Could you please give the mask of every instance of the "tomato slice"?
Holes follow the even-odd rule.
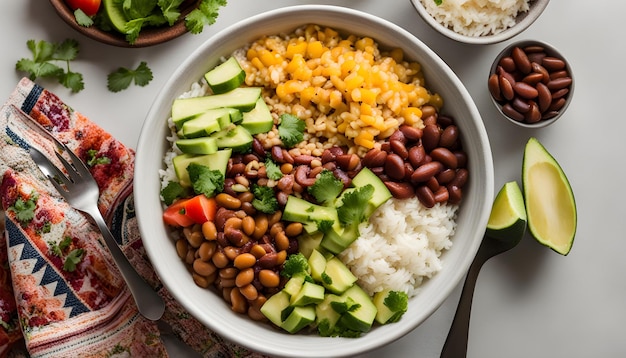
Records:
[[[215,198],[207,198],[203,193],[192,198],[187,200],[184,204],[185,211],[185,215],[189,218],[195,223],[202,224],[207,221],[211,221],[215,219],[215,215],[217,210],[217,204]]]
[[[101,0],[65,0],[68,5],[72,10],[81,9],[85,14],[89,16],[93,16],[97,13],[99,9],[101,4]]]
[[[170,205],[163,213],[163,219],[165,223],[170,226],[181,227],[185,227],[193,225],[194,221],[190,217],[186,215],[185,203],[191,199],[180,199]]]

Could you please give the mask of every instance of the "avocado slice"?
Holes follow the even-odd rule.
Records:
[[[286,205],[284,209],[282,219],[287,221],[298,222],[305,224],[309,224],[312,223],[316,225],[321,221],[332,221],[334,224],[338,222],[337,212],[335,208],[323,206],[311,203],[305,200],[292,195],[289,195]]]
[[[184,154],[179,155],[173,158],[172,161],[177,177],[181,186],[190,188],[191,184],[187,170],[189,164],[194,163],[206,166],[213,170],[218,170],[225,176],[228,161],[232,153],[232,149],[223,149],[211,154],[202,155]]]
[[[177,147],[184,153],[193,154],[211,154],[217,152],[218,148],[217,142],[215,138],[205,137],[198,138],[180,139],[175,142]]]
[[[307,306],[298,306],[294,307],[292,311],[282,324],[281,327],[286,331],[293,334],[299,331],[311,323],[315,321],[315,305],[309,305]]]
[[[343,313],[340,318],[337,324],[348,329],[364,332],[368,332],[371,328],[376,316],[377,310],[369,295],[361,288],[357,285],[353,285],[340,296],[343,301],[351,300],[355,303],[359,305],[356,309]]]
[[[341,297],[334,294],[326,293],[323,301],[317,304],[315,308],[316,312],[316,323],[319,329],[325,324],[329,325],[324,328],[328,330],[326,331],[331,331],[339,320],[342,315],[337,312],[331,306],[332,302],[341,302]]]
[[[234,108],[244,112],[249,111],[256,107],[257,101],[261,95],[261,87],[239,87],[225,93],[198,97],[182,98],[175,99],[172,105],[172,118],[174,122],[180,121],[184,121],[189,118],[193,117],[210,109],[225,108]]]
[[[303,306],[312,304],[316,304],[323,301],[325,291],[323,286],[310,282],[306,281],[302,286],[299,292],[295,295],[291,297],[290,304],[292,306]]]
[[[272,116],[267,105],[262,97],[257,100],[254,108],[247,112],[243,113],[243,118],[240,124],[246,128],[252,134],[265,133],[271,131],[274,123],[274,121]]]
[[[359,172],[352,180],[351,185],[356,188],[362,187],[369,184],[374,187],[374,192],[369,202],[369,206],[365,213],[369,217],[379,206],[383,204],[392,197],[392,194],[379,177],[372,172],[368,167],[363,167]]]
[[[306,232],[297,237],[299,250],[305,257],[309,258],[313,250],[320,250],[320,245],[324,235],[322,232],[317,231],[317,228],[315,228],[315,232],[310,233]]]
[[[290,303],[290,299],[289,295],[285,292],[281,290],[270,297],[267,300],[260,308],[261,313],[277,326],[280,327],[283,322],[282,317],[282,313],[285,309],[289,307]]]
[[[322,253],[315,249],[313,249],[308,259],[308,263],[311,270],[311,277],[317,282],[323,282],[322,275],[326,268],[326,259]]]
[[[322,275],[323,277],[322,282],[325,288],[336,294],[342,294],[352,286],[353,286],[357,279],[341,260],[335,256],[327,260],[325,270]]]

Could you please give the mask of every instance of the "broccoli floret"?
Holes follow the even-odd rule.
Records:
[[[403,314],[407,311],[408,307],[408,294],[402,291],[390,291],[387,296],[383,301],[384,305],[388,307],[394,314],[386,323],[393,323],[399,321]]]
[[[281,275],[290,278],[294,275],[298,273],[305,273],[308,277],[310,268],[308,262],[307,258],[301,253],[296,253],[298,254],[293,254],[288,257],[288,259],[284,262],[282,272],[281,270]]]
[[[161,195],[165,204],[169,206],[178,198],[186,197],[187,190],[177,182],[169,182],[167,186],[161,190]]]
[[[197,194],[203,194],[210,198],[223,191],[224,185],[224,175],[218,170],[213,170],[206,166],[195,163],[191,163],[187,168],[194,192]]]
[[[253,185],[252,191],[255,197],[252,203],[253,207],[257,210],[268,214],[272,214],[278,210],[279,205],[272,188],[265,186]]]
[[[332,172],[328,170],[323,170],[318,178],[312,186],[308,187],[308,192],[320,203],[324,205],[331,205],[334,201],[344,188],[343,182],[336,178]]]

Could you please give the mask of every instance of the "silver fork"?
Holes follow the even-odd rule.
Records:
[[[67,174],[60,170],[43,153],[31,146],[29,150],[29,154],[41,170],[50,180],[53,185],[71,206],[91,216],[97,225],[114,260],[129,288],[140,313],[145,317],[153,321],[161,318],[165,309],[165,304],[163,300],[153,289],[137,272],[123,253],[109,229],[98,207],[99,189],[95,180],[84,163],[71,150],[61,143],[56,143],[69,156],[71,163],[56,151],[55,153],[65,169]]]

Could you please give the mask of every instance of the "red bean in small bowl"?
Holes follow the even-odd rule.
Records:
[[[562,116],[572,99],[575,82],[570,64],[560,52],[550,44],[533,40],[524,40],[511,44],[502,50],[491,66],[487,83],[491,98],[495,106],[506,119],[520,126],[530,128],[540,128],[552,124]]]

